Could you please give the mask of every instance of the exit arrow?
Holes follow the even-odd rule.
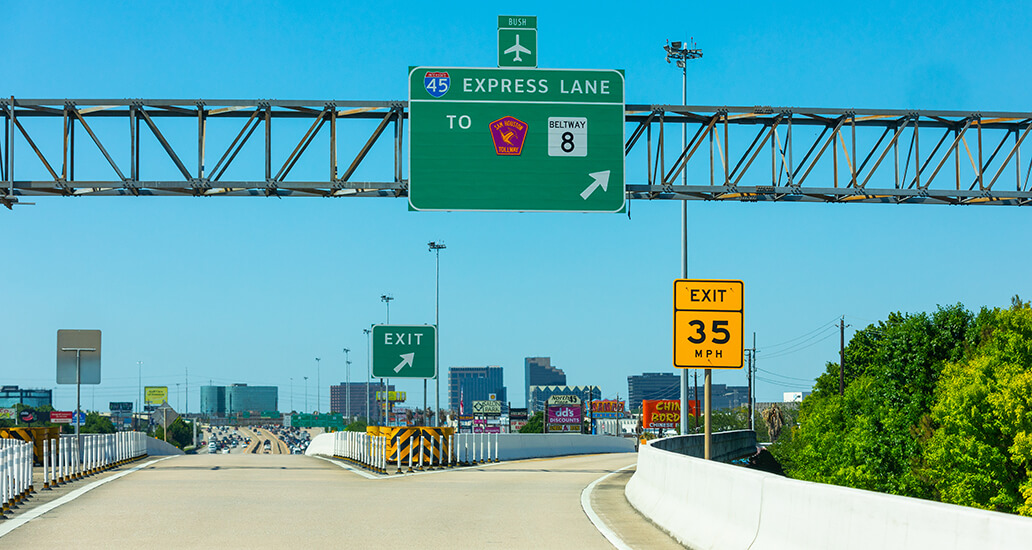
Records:
[[[611,171],[608,170],[587,174],[593,178],[593,182],[580,194],[583,200],[587,200],[599,186],[602,188],[603,192],[607,191],[610,172]]]
[[[401,354],[402,361],[393,369],[396,373],[400,372],[403,368],[407,366],[411,366],[414,358],[415,353],[409,353],[405,354]]]

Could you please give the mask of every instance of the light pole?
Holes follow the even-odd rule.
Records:
[[[362,329],[367,338],[367,368],[366,391],[365,402],[366,400],[366,422],[371,423],[372,421],[370,415],[370,394],[371,366],[370,349],[371,329]]]
[[[439,360],[439,342],[440,338],[439,325],[439,266],[440,250],[445,249],[446,245],[442,242],[432,241],[428,243],[428,250],[435,252],[436,258],[435,306],[435,326],[437,329],[438,339],[438,343],[435,347],[435,405],[435,419],[436,425],[441,425],[439,420],[440,416],[440,404],[439,399],[440,395],[439,380],[439,371],[440,367]]]
[[[395,299],[392,295],[386,294],[380,296],[381,301],[385,302],[386,306],[386,323],[389,324],[389,306],[391,301]]]
[[[385,378],[383,384],[383,394],[385,399],[384,418],[384,425],[389,427],[389,408],[390,404],[389,395],[389,378]],[[393,295],[385,294],[381,296],[381,301],[385,302],[386,306],[386,324],[389,324],[389,309],[390,301],[394,300]]]
[[[305,411],[309,410],[308,409],[308,402],[307,385],[307,381],[309,377],[305,376],[304,375],[305,387]]]
[[[349,358],[350,348],[343,348],[346,358],[345,365],[346,363],[346,398],[345,409],[349,424],[350,422],[351,415],[350,406],[350,396],[351,392],[350,383],[350,362]]]
[[[139,418],[141,417],[143,409],[143,402],[142,379],[142,367],[143,361],[137,361],[138,369],[138,377],[139,400],[137,404],[137,412],[135,420],[137,431],[139,431]]]
[[[686,107],[686,64],[687,60],[702,58],[702,50],[697,48],[688,48],[681,41],[669,42],[664,47],[667,62],[675,60],[677,67],[682,69],[682,102]],[[688,240],[687,201],[682,199],[681,208],[681,279],[688,279]],[[688,410],[688,376],[687,369],[682,369],[680,381],[680,404],[682,412],[680,426],[680,432],[684,434],[688,433],[688,415],[683,413]],[[682,155],[687,146],[687,124],[682,124]],[[682,168],[682,185],[687,186],[687,170]],[[711,370],[707,369],[705,379],[707,391],[709,387]],[[709,440],[707,434],[705,448],[708,459]],[[709,421],[707,416],[707,427]]]
[[[317,391],[316,406],[315,410],[318,411],[321,405],[321,396],[319,388],[320,388],[321,384],[320,367],[320,363],[321,359],[317,357],[315,359],[317,363]]]
[[[292,399],[293,395],[293,379],[291,376],[290,381],[290,407],[292,413],[294,411]]]

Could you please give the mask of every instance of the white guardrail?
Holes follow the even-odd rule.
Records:
[[[354,464],[370,469],[379,473],[386,473],[387,469],[386,458],[386,452],[387,436],[376,436],[361,432],[354,432],[342,431],[333,433],[333,455],[346,460]]]
[[[15,505],[26,497],[32,492],[32,471],[33,457],[31,444],[15,439],[0,439],[0,491],[0,499],[2,499],[2,512],[6,513]]]
[[[626,498],[635,508],[686,546],[697,549],[819,549],[834,548],[844,550],[933,548],[937,550],[977,548],[1028,548],[1032,537],[1032,519],[1013,515],[831,485],[794,480],[737,466],[699,459],[647,445],[640,449],[636,471],[626,487]]]

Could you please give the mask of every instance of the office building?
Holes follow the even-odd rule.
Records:
[[[202,386],[200,391],[201,401],[201,413],[210,416],[231,416],[239,413],[250,412],[260,413],[265,412],[278,411],[278,388],[274,386],[249,386],[245,384],[234,384],[230,386]]]
[[[573,395],[578,397],[584,402],[597,400],[601,400],[601,392],[599,386],[568,386],[549,385],[547,386],[531,386],[528,404],[528,415],[538,411],[544,411],[548,398],[554,395]]]
[[[20,404],[35,408],[43,406],[52,406],[52,390],[48,389],[21,389],[15,385],[13,386],[3,386],[0,389],[0,407],[8,408]]]
[[[367,388],[366,383],[352,382],[350,386],[346,383],[330,386],[330,412],[345,414],[347,410],[347,401],[350,393],[350,408],[351,416],[366,418],[368,409],[370,418],[375,420],[382,417],[383,402],[376,402],[376,392],[383,390],[383,386],[378,382],[370,383],[368,387],[368,402],[367,398]],[[395,386],[391,385],[388,391],[395,391]]]
[[[628,408],[633,411],[641,409],[641,400],[680,399],[680,375],[673,373],[645,373],[641,375],[628,376]],[[725,384],[711,384],[712,409],[719,409],[731,408],[748,405],[749,394],[747,386],[729,386]],[[704,392],[701,379],[698,389],[699,397],[695,397],[695,389],[694,380],[690,379],[687,398],[701,400]]]
[[[487,366],[485,367],[450,367],[448,377],[448,405],[452,411],[459,412],[460,394],[464,401],[467,414],[470,409],[472,401],[489,400],[493,394],[495,399],[502,402],[503,413],[507,413],[507,391],[503,381],[503,368],[499,366]]]
[[[668,373],[644,373],[640,375],[628,376],[628,409],[634,411],[640,409],[642,400],[675,399],[680,399],[680,374]],[[693,389],[690,384],[689,391]],[[693,397],[689,393],[689,398]]]
[[[550,357],[527,357],[525,360],[525,402],[529,408],[530,398],[530,386],[565,386],[567,382],[565,373],[560,369],[551,365]]]

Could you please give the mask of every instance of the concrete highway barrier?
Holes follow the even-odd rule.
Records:
[[[1032,519],[1012,515],[861,490],[794,480],[737,466],[687,456],[650,445],[640,448],[636,472],[626,487],[626,497],[634,507],[685,545],[697,549],[820,549],[833,548],[845,550],[933,548],[940,550],[971,548],[1026,548],[1032,539]]]
[[[450,454],[461,463],[469,463],[470,456],[480,463],[486,458],[505,460],[513,460],[584,454],[634,452],[634,440],[630,438],[575,434],[456,434],[455,448]],[[334,456],[337,445],[333,434],[321,434],[313,439],[305,454],[313,455]]]

